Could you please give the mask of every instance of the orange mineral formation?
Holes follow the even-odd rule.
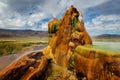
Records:
[[[84,25],[83,20],[79,20],[79,17],[82,17],[78,11],[74,6],[71,6],[65,13],[63,18],[61,20],[53,19],[53,20],[49,22],[48,27],[48,28],[50,32],[54,32],[54,35],[53,33],[51,39],[50,37],[49,45],[51,46],[52,50],[53,53],[55,57],[56,63],[62,66],[67,67],[68,65],[69,60],[71,53],[70,51],[72,51],[77,47],[75,46],[82,45],[92,45],[92,41],[89,35],[85,29]],[[52,30],[50,29],[53,28]],[[56,31],[51,31],[54,30]]]
[[[55,18],[48,23],[49,42],[47,46],[43,49],[42,50],[37,52],[29,53],[15,61],[10,65],[4,69],[0,71],[0,80],[120,80],[120,59],[119,55],[120,53],[110,52],[95,49],[91,48],[92,47],[92,41],[84,26],[84,23],[82,13],[77,10],[74,6],[71,6],[65,13],[63,17],[64,18],[58,19]],[[116,55],[113,54],[118,54]],[[90,45],[90,49],[89,47]],[[73,73],[74,71],[74,75]]]

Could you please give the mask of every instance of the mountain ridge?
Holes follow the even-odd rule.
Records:
[[[4,29],[0,29],[0,37],[47,37],[48,36],[48,32],[46,31],[42,31],[28,30],[18,30]]]
[[[120,34],[102,34],[97,36],[95,37],[120,37]]]
[[[109,38],[111,38],[109,37],[114,38],[120,38],[120,34],[102,34],[94,37],[101,38],[106,38],[104,37]]]

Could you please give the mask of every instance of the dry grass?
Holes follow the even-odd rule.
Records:
[[[1,38],[0,41],[0,56],[12,54],[14,54],[23,49],[24,48],[29,47],[33,45],[47,44],[46,43],[48,42],[47,38],[41,38],[33,37],[35,38],[29,37],[31,38]]]

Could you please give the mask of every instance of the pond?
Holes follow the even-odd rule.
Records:
[[[99,48],[104,50],[116,52],[120,52],[120,42],[93,42],[93,46],[95,46]]]

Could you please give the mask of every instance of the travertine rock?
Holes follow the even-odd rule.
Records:
[[[42,75],[46,72],[44,72],[46,68],[47,64],[47,58],[44,56],[43,56],[42,52],[39,52],[35,53],[31,53],[21,58],[17,61],[16,61],[6,68],[1,71],[0,72],[0,80],[37,80],[42,79],[44,80],[44,76]]]
[[[73,6],[71,6],[65,13],[63,19],[59,20],[55,19],[51,21],[50,21],[48,25],[49,31],[51,31],[50,28],[58,27],[57,28],[57,32],[56,30],[52,32],[55,32],[53,36],[52,34],[51,40],[50,38],[49,45],[51,46],[52,50],[53,53],[57,64],[61,65],[62,66],[67,67],[68,65],[69,59],[71,55],[68,51],[71,51],[69,50],[73,51],[74,50],[76,46],[81,45],[86,45],[90,44],[91,46],[92,42],[92,41],[90,37],[86,31],[84,25],[83,21],[81,20],[79,20],[79,15],[80,15],[80,19],[82,19],[82,17],[81,13],[79,13],[75,7]],[[55,23],[59,24],[59,25],[51,27],[49,26],[53,25],[57,24]]]
[[[119,80],[120,78],[120,58],[116,58],[114,57],[117,52],[116,53],[114,52],[105,51],[93,49],[82,47],[84,46],[78,46],[75,51],[74,53],[75,57],[74,55],[74,61],[73,59],[74,64],[73,64],[77,74],[79,75],[77,76],[83,75],[79,78],[83,79],[82,78],[86,77],[87,80],[97,80],[95,79],[102,80]],[[80,74],[80,75],[78,74],[79,72]]]
[[[48,23],[48,31],[50,39],[49,42],[48,46],[46,46],[43,50],[39,52],[29,53],[29,54],[22,57],[16,61],[6,68],[1,71],[0,72],[0,80],[120,80],[120,58],[116,57],[113,52],[108,52],[94,49],[86,48],[85,45],[92,45],[92,41],[89,35],[86,31],[84,25],[84,23],[82,13],[79,13],[75,7],[73,6],[71,6],[65,13],[62,19],[59,20],[55,18]],[[70,71],[71,69],[72,71],[72,72]]]

